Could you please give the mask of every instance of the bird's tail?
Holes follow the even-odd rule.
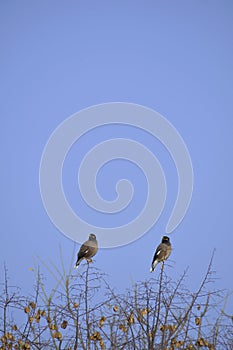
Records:
[[[76,261],[74,268],[76,268],[77,269],[82,260],[83,259],[80,259]]]
[[[153,272],[155,268],[158,263],[158,262],[156,259],[152,264],[150,270],[150,272]]]

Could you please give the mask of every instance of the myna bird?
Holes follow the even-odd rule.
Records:
[[[156,250],[153,258],[152,263],[150,270],[150,272],[153,272],[157,264],[164,261],[170,256],[172,248],[171,249],[171,245],[169,237],[163,235],[161,243],[158,246]]]
[[[77,268],[83,259],[86,259],[89,264],[92,260],[91,258],[97,253],[98,249],[98,243],[96,239],[96,237],[92,232],[89,236],[89,239],[81,245],[80,249],[77,255],[77,261],[74,267]]]

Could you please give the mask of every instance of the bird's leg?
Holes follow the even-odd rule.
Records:
[[[164,268],[164,261],[161,261],[161,269],[163,272]]]
[[[92,262],[92,259],[90,258],[85,259],[87,260],[88,264]]]

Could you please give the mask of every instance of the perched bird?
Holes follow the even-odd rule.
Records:
[[[172,248],[171,249],[171,245],[169,237],[163,235],[161,243],[158,246],[156,250],[153,258],[152,263],[150,270],[150,272],[153,272],[157,264],[164,261],[170,256]]]
[[[80,249],[77,255],[77,259],[76,263],[74,267],[77,268],[83,259],[86,259],[89,264],[92,260],[91,258],[97,253],[98,249],[98,243],[96,239],[96,237],[92,232],[89,236],[89,239],[81,245]]]

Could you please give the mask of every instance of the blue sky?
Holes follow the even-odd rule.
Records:
[[[56,229],[50,220],[42,204],[39,187],[39,166],[45,144],[56,127],[72,114],[90,106],[102,103],[117,101],[140,104],[156,110],[169,120],[182,136],[188,148],[192,160],[194,172],[194,189],[191,204],[183,221],[170,236],[174,248],[169,261],[168,272],[175,279],[189,266],[188,286],[194,289],[198,286],[210,259],[212,251],[216,248],[214,267],[219,278],[216,284],[217,288],[233,289],[233,282],[229,275],[233,265],[231,248],[233,241],[231,224],[233,188],[232,184],[233,172],[232,159],[233,139],[232,135],[233,51],[232,43],[233,25],[233,3],[229,1],[102,1],[2,1],[0,7],[1,63],[0,67],[1,125],[0,131],[1,155],[1,228],[0,264],[6,263],[12,283],[26,290],[31,286],[33,278],[30,269],[35,256],[59,263],[59,247],[61,245],[65,261],[70,261],[74,243]],[[149,269],[154,250],[160,240],[173,205],[177,189],[177,175],[169,156],[158,141],[151,141],[148,135],[137,135],[143,144],[151,144],[151,148],[162,164],[168,182],[168,195],[164,211],[156,225],[140,239],[121,248],[101,249],[95,259],[95,265],[108,275],[113,286],[128,287],[134,281],[150,277]],[[75,188],[75,158],[71,151],[67,158],[67,166],[64,170],[64,186],[73,207],[77,209],[73,192]],[[138,171],[133,176],[134,166],[117,162],[105,177],[111,179],[111,174],[127,172],[141,188],[146,184]],[[105,197],[112,196],[111,180],[108,187],[102,185],[101,178],[97,184]],[[144,198],[142,189],[135,197],[135,213],[137,213]],[[90,136],[91,143],[101,136],[106,137],[106,129]],[[131,135],[133,130],[122,130],[122,135]]]

